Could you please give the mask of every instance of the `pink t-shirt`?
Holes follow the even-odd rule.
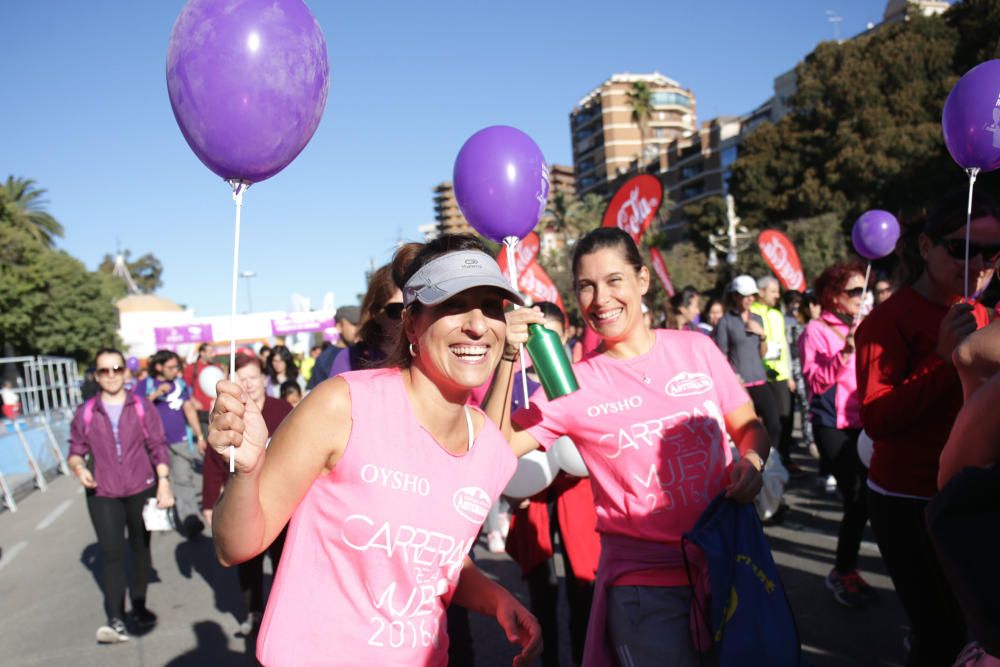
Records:
[[[353,427],[346,450],[332,472],[316,480],[291,518],[285,546],[258,640],[258,658],[267,666],[347,665],[446,665],[448,641],[445,611],[457,583],[463,561],[471,548],[488,511],[513,474],[517,461],[496,426],[487,418],[470,451],[462,455],[448,454],[414,418],[398,369],[356,371],[342,374],[351,391]]]
[[[531,408],[518,411],[512,418],[544,447],[563,434],[573,438],[590,472],[599,532],[679,545],[683,533],[692,528],[711,500],[724,488],[724,472],[732,457],[725,432],[724,416],[751,401],[724,356],[707,335],[687,331],[655,330],[657,340],[649,353],[627,360],[616,360],[604,354],[593,354],[573,366],[581,390],[551,402],[538,390],[531,396]],[[687,584],[683,570],[643,574],[618,580],[618,584],[671,585]]]

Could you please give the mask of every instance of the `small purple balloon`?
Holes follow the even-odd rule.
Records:
[[[1000,60],[994,59],[980,64],[969,71],[957,82],[947,97],[942,117],[942,127],[945,144],[954,161],[964,169],[978,168],[985,173],[1000,168]]]
[[[498,242],[509,236],[523,238],[534,229],[544,212],[549,190],[549,172],[540,149],[528,135],[518,129],[507,126],[490,126],[472,135],[461,148],[456,159],[453,175],[455,194],[459,206],[467,221],[482,235]]]
[[[140,367],[140,363],[137,357],[131,356],[126,360],[126,365],[129,370],[133,372],[137,371]]]
[[[225,180],[235,179],[255,183],[271,177],[288,165],[305,147],[319,124],[327,99],[329,76],[326,46],[320,27],[302,0],[189,0],[176,20],[169,40],[166,69],[168,93],[176,120],[191,149],[206,166]]]
[[[873,209],[862,214],[855,223],[852,230],[852,243],[858,254],[869,260],[879,259],[892,253],[900,236],[900,226],[895,216],[885,210]]]

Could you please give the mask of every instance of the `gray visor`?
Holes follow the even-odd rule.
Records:
[[[446,254],[430,261],[419,269],[407,282],[403,290],[404,307],[418,300],[425,305],[437,305],[466,290],[477,287],[493,287],[503,293],[504,297],[522,306],[524,300],[511,286],[494,259],[485,253],[474,250],[463,250]]]

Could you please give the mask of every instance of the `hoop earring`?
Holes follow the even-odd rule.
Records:
[[[408,345],[408,349],[410,356],[414,358],[418,356],[418,354],[413,343],[409,343]]]

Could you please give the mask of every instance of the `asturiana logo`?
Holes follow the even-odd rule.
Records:
[[[476,524],[480,524],[484,521],[491,506],[491,501],[489,496],[486,491],[478,487],[464,487],[457,490],[453,497],[453,501],[456,511],[462,516],[471,522]]]
[[[712,389],[713,383],[710,377],[703,373],[699,373],[681,372],[667,383],[665,387],[666,393],[671,396],[676,397],[690,396],[705,393]]]

